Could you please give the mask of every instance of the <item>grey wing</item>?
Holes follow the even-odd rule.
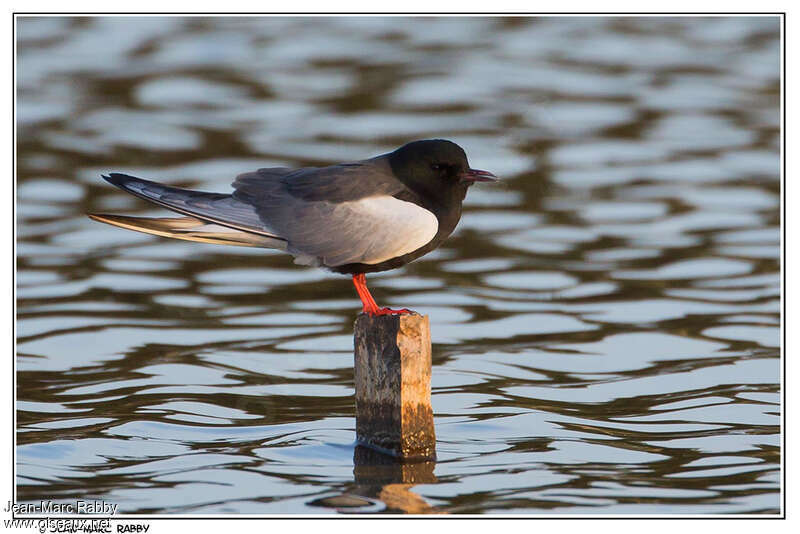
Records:
[[[173,187],[119,173],[112,173],[108,176],[103,176],[108,182],[134,195],[171,210],[209,222],[269,237],[279,237],[264,226],[254,206],[235,199],[229,194],[212,193]]]
[[[253,172],[239,175],[232,185],[236,190],[235,197],[257,205],[263,197],[266,202],[276,194],[276,187],[280,187],[280,192],[305,201],[326,201],[336,203],[351,201],[378,195],[393,195],[406,189],[404,184],[394,177],[388,164],[382,157],[357,162],[340,164],[322,168],[310,167],[297,169],[277,168],[266,168]]]
[[[388,167],[368,161],[364,163],[339,165],[322,169],[303,169],[287,174],[276,175],[272,169],[265,169],[237,177],[233,198],[254,206],[264,226],[287,241],[289,252],[297,256],[299,263],[318,264],[332,267],[353,263],[375,264],[418,249],[434,237],[438,229],[438,221],[432,213],[412,203],[397,199],[392,196],[405,190],[405,186],[392,175]]]

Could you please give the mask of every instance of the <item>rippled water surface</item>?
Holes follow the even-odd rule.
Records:
[[[23,18],[17,19],[17,501],[100,499],[119,504],[121,513],[437,513],[658,514],[778,513],[780,509],[780,341],[779,20],[775,17],[713,18]],[[474,167],[494,171],[503,183],[472,188],[457,232],[440,250],[402,269],[370,277],[379,303],[415,309],[431,316],[437,463],[379,467],[355,458],[352,329],[360,305],[348,278],[294,265],[290,257],[268,251],[173,241],[97,224],[84,215],[92,211],[154,215],[165,213],[102,182],[99,173],[119,171],[182,186],[227,192],[235,174],[267,166],[321,165],[380,154],[414,138],[447,137],[464,146]]]

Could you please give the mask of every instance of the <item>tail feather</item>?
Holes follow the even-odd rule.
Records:
[[[205,221],[192,217],[162,218],[137,217],[106,214],[89,214],[90,219],[127,229],[160,236],[191,241],[217,244],[269,248],[286,250],[286,241],[278,238],[247,232],[216,224],[210,224]]]

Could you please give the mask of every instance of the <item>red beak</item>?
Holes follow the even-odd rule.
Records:
[[[491,172],[477,169],[469,169],[460,175],[460,183],[470,185],[476,182],[494,182],[499,179]]]

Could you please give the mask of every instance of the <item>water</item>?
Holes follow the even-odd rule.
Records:
[[[779,26],[777,17],[667,18],[130,18],[23,18],[18,20],[17,331],[17,501],[105,499],[125,513],[281,513],[774,514],[780,512],[780,395]],[[89,221],[86,212],[164,213],[101,182],[98,174],[115,170],[178,185],[226,192],[234,175],[264,166],[322,164],[377,155],[414,138],[448,137],[465,147],[472,165],[502,176],[501,185],[473,187],[458,231],[440,250],[402,269],[369,277],[378,302],[430,314],[434,346],[432,387],[439,461],[411,466],[376,466],[355,458],[352,329],[359,304],[348,278],[293,265],[289,257],[268,251],[180,242],[125,231]]]

